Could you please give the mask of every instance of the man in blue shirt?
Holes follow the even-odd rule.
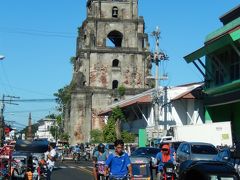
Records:
[[[129,174],[132,180],[133,180],[132,168],[131,164],[130,159],[127,153],[124,152],[124,142],[121,140],[116,140],[114,143],[115,148],[115,152],[109,155],[107,160],[106,163],[105,171],[105,175],[107,175],[108,171],[109,168],[110,170],[109,174],[110,180],[114,180],[116,178],[122,178],[122,180],[127,180],[128,176],[127,178],[128,174]]]

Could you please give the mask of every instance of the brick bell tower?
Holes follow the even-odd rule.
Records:
[[[115,101],[119,99],[117,92],[117,88],[121,85],[126,88],[125,97],[131,96],[141,92],[149,88],[146,77],[150,75],[151,65],[149,57],[150,53],[148,49],[149,45],[148,40],[148,36],[145,32],[144,21],[143,17],[138,16],[138,0],[88,0],[86,5],[87,11],[87,17],[79,29],[78,33],[76,53],[76,58],[74,62],[74,70],[72,83],[75,83],[76,87],[71,96],[71,104],[69,108],[69,117],[65,119],[65,130],[70,134],[70,143],[73,144],[80,142],[88,142],[90,139],[90,130],[95,129],[102,128],[104,122],[101,117],[97,116],[99,112]]]

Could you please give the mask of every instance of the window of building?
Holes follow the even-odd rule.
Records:
[[[112,8],[112,17],[117,18],[118,16],[118,8],[116,6]]]
[[[117,89],[118,87],[118,81],[116,80],[115,79],[112,83],[112,89]]]
[[[231,58],[230,63],[231,61],[230,68],[230,77],[231,81],[234,80],[240,79],[240,59],[236,52],[234,52],[236,51],[232,49],[230,55],[231,53],[230,58]]]
[[[110,47],[121,47],[122,43],[123,36],[121,32],[114,30],[115,31],[112,31],[108,34],[107,39],[108,37],[106,44],[107,42],[107,46]]]
[[[220,63],[213,57],[212,59],[215,63],[215,65],[213,67],[214,71],[214,75],[215,85],[219,85],[224,83],[224,72],[223,68],[222,68]]]
[[[118,67],[119,65],[119,60],[118,59],[114,59],[112,63],[112,67]]]

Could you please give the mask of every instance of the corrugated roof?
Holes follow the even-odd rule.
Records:
[[[134,98],[121,101],[112,105],[106,110],[103,111],[98,114],[99,116],[103,116],[112,111],[113,108],[118,106],[118,107],[122,108],[130,106],[136,104],[145,104],[150,103],[152,102],[151,93],[149,94],[139,94],[143,96],[139,96],[135,98],[134,96]]]
[[[107,107],[106,110],[100,112],[98,115],[101,116],[107,115],[108,113],[112,111],[112,109],[118,106],[118,107],[123,108],[136,104],[142,104],[151,103],[152,101],[152,96],[154,92],[157,89],[151,89],[149,90],[144,92],[127,99],[121,101],[113,104]],[[175,87],[169,88],[169,92],[170,90],[172,92],[170,98],[171,101],[179,99],[193,99],[195,98],[193,94],[191,94],[192,91],[199,87],[203,85],[205,83],[191,83],[187,84],[181,85]],[[160,89],[162,89],[161,87]]]

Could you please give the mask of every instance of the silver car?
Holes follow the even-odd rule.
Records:
[[[176,157],[176,161],[179,163],[181,163],[187,160],[213,160],[216,156],[218,153],[217,149],[211,144],[207,143],[195,142],[184,142],[180,144],[177,150]]]

